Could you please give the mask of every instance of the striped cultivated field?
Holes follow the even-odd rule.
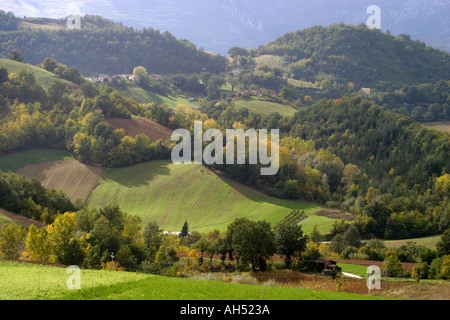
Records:
[[[97,185],[99,180],[103,173],[103,169],[99,167],[88,166],[75,160],[57,160],[59,161],[54,161],[31,165],[20,168],[16,173],[20,175],[24,175],[28,178],[37,178],[45,187],[64,190],[73,201],[81,199],[83,203],[87,200],[91,192]]]
[[[273,68],[278,68],[282,69],[284,68],[283,63],[283,59],[281,56],[273,55],[262,55],[256,58],[255,58],[257,65],[266,65]]]
[[[166,231],[176,231],[181,230],[182,225],[187,219],[191,230],[206,231],[213,229],[224,230],[230,222],[239,217],[245,217],[255,220],[265,220],[271,223],[275,223],[281,220],[294,209],[309,211],[315,209],[314,205],[292,201],[273,198],[253,189],[228,179],[222,177],[200,165],[176,165],[168,161],[153,161],[126,168],[108,170],[101,180],[99,186],[93,191],[89,200],[89,207],[98,208],[110,203],[118,204],[125,212],[141,217],[143,221],[157,221]]]

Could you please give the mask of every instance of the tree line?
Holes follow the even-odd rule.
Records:
[[[46,262],[78,266],[91,269],[121,270],[134,271],[172,276],[185,276],[196,272],[229,271],[237,270],[258,272],[270,269],[290,269],[305,272],[316,272],[319,261],[324,258],[331,259],[342,258],[379,260],[389,259],[388,271],[390,276],[412,276],[418,279],[450,279],[450,232],[447,231],[437,245],[437,250],[427,249],[410,241],[397,249],[388,249],[381,240],[362,241],[356,227],[343,223],[336,222],[333,231],[335,235],[330,244],[320,242],[324,239],[316,229],[308,235],[304,234],[301,225],[290,219],[285,219],[273,226],[265,221],[255,221],[244,218],[238,218],[227,226],[225,231],[214,230],[207,233],[190,232],[187,220],[179,234],[165,234],[156,222],[143,223],[139,217],[127,215],[116,206],[109,206],[96,210],[82,210],[58,215],[52,223],[45,227],[39,228],[33,225],[28,230],[16,225],[5,225],[0,228],[0,258],[8,260],[23,259],[36,262]],[[411,272],[405,274],[400,262],[420,262]],[[272,260],[275,254],[282,258],[277,262]],[[185,258],[180,258],[180,253],[184,253]]]

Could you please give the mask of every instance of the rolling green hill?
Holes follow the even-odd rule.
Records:
[[[58,79],[54,74],[47,71],[41,68],[28,64],[6,59],[0,59],[0,68],[3,67],[7,69],[8,73],[18,73],[23,70],[28,70],[34,73],[36,81],[44,90],[48,90],[53,83]],[[64,81],[63,79],[59,81]]]
[[[98,187],[93,190],[89,200],[89,207],[99,208],[109,203],[116,203],[127,213],[140,216],[144,221],[156,221],[167,231],[178,231],[185,220],[189,221],[190,230],[204,231],[215,229],[224,230],[235,218],[244,217],[255,220],[266,220],[271,223],[275,223],[282,219],[293,210],[302,210],[309,211],[315,209],[315,206],[299,202],[276,199],[250,188],[220,176],[200,165],[176,165],[168,161],[155,161],[126,168],[108,170],[101,180]]]
[[[314,205],[295,201],[276,199],[246,186],[220,176],[201,165],[176,165],[168,161],[153,161],[125,168],[107,169],[85,166],[75,161],[66,151],[35,149],[0,157],[0,169],[7,171],[19,172],[30,178],[37,178],[48,188],[61,188],[75,199],[80,198],[87,203],[90,208],[99,208],[109,204],[117,204],[127,213],[141,217],[145,221],[156,221],[166,230],[177,231],[187,219],[191,230],[204,231],[215,229],[223,230],[237,217],[247,217],[254,220],[266,220],[271,223],[276,223],[294,210],[302,210],[313,213],[319,209]]]

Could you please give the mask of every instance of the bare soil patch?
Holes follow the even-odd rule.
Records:
[[[0,209],[0,213],[5,216],[12,220],[19,225],[23,227],[28,229],[31,225],[35,225],[36,227],[41,228],[45,225],[41,223],[32,219],[16,214],[7,211],[2,209]]]

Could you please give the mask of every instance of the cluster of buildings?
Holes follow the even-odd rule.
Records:
[[[135,82],[135,76],[131,74],[132,75],[126,74],[121,74],[113,76],[110,76],[106,74],[100,74],[96,77],[87,77],[86,79],[91,82],[93,83],[97,83],[112,82],[112,79],[115,77],[121,80],[123,80],[129,82]],[[163,76],[156,74],[152,74],[148,77],[156,80],[160,80],[163,79]]]

